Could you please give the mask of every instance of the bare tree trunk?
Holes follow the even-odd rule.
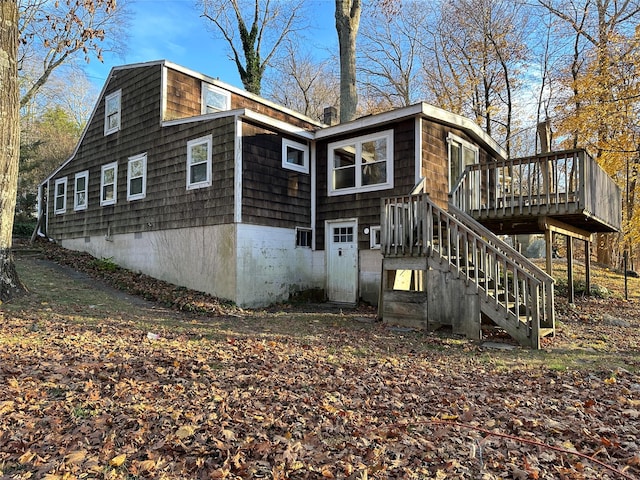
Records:
[[[338,34],[340,58],[340,122],[347,122],[353,120],[356,116],[357,101],[356,76],[356,38],[359,26],[361,10],[361,0],[336,0],[336,10],[335,14],[337,35]]]
[[[12,298],[26,290],[18,278],[11,249],[12,243],[12,234],[17,188],[19,153],[19,137],[20,133],[19,108],[20,102],[17,78],[18,10],[16,0],[0,0],[0,21],[2,25],[0,32],[0,90],[2,94],[0,98],[0,145],[2,149],[0,155],[0,303]]]

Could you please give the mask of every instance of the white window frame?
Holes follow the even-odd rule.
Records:
[[[101,170],[100,195],[100,205],[103,206],[113,205],[117,203],[117,173],[118,167],[117,162],[113,162],[108,164],[102,165]],[[110,183],[105,183],[105,172],[111,169],[115,170],[114,171],[113,190],[113,199],[104,199],[104,187],[110,185]]]
[[[106,136],[116,132],[120,130],[121,126],[121,115],[122,107],[121,96],[122,90],[118,90],[110,94],[105,97],[105,107],[104,130],[104,135]],[[110,101],[116,97],[118,105],[117,110],[114,114],[117,119],[117,126],[110,127],[109,118],[107,107]]]
[[[219,111],[225,111],[230,109],[231,101],[231,96],[230,92],[205,82],[202,82],[201,91],[201,112],[203,115],[209,113],[213,113]],[[224,97],[224,108],[220,109],[214,106],[212,112],[207,111],[207,106],[206,99],[208,90],[214,93]]]
[[[67,176],[55,180],[54,191],[54,210],[55,214],[64,214],[66,211],[67,184],[67,183]],[[64,189],[63,193],[61,195],[58,193],[58,189],[59,185],[63,185]],[[62,206],[58,209],[58,200],[60,197],[62,200]]]
[[[146,152],[128,158],[127,171],[127,200],[132,201],[142,199],[146,197],[147,166],[147,153]],[[139,161],[142,161],[142,192],[133,194],[131,192],[131,181],[141,177],[132,177],[131,170],[132,164]]]
[[[187,190],[202,188],[211,186],[212,182],[212,135],[209,135],[191,140],[187,142],[186,180],[186,186]],[[191,166],[192,150],[193,148],[206,143],[207,147],[207,159],[203,162],[198,162],[198,164],[206,163],[206,178],[204,181],[196,182],[191,182]]]
[[[87,209],[88,205],[88,193],[89,171],[87,170],[80,172],[75,174],[74,185],[74,210],[78,211]],[[84,202],[80,203],[78,199],[78,194],[81,190],[78,189],[78,182],[80,179],[84,179],[85,188],[84,189]]]
[[[284,138],[282,140],[282,167],[286,169],[292,170],[307,174],[309,173],[309,148],[307,145]],[[289,148],[301,151],[303,155],[303,164],[301,165],[288,162],[288,150]]]
[[[450,192],[454,187],[453,183],[456,179],[451,178],[451,163],[452,159],[451,148],[452,144],[455,143],[459,145],[463,149],[467,149],[473,151],[475,155],[475,163],[477,164],[479,161],[479,148],[475,145],[464,139],[450,132],[447,137],[448,149],[448,165],[449,187]],[[465,167],[464,162],[464,155],[463,158],[459,159],[460,163],[459,168],[461,174]]]
[[[312,228],[308,227],[296,227],[295,231],[296,235],[296,248],[307,248],[311,249],[313,245],[313,232]],[[309,235],[309,245],[303,245],[299,244],[298,240],[300,232],[303,232]]]
[[[369,227],[370,243],[370,249],[381,249],[381,225],[373,226]],[[376,240],[377,237],[377,242]]]
[[[336,196],[364,192],[384,190],[393,188],[394,182],[394,165],[393,130],[384,131],[331,143],[327,146],[327,187],[329,196]],[[380,139],[385,139],[387,143],[386,174],[386,182],[370,185],[362,186],[362,143]],[[339,148],[345,147],[355,145],[355,186],[341,189],[334,189],[333,177],[334,171],[334,151]]]

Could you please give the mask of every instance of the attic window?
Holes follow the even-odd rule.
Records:
[[[121,118],[121,89],[105,97],[105,115],[104,136],[109,135],[119,130],[120,130]]]
[[[231,97],[229,92],[217,87],[203,82],[202,85],[202,114],[213,113],[220,111],[225,111],[230,109]]]
[[[67,177],[63,177],[55,181],[55,190],[54,207],[55,214],[61,214],[66,212],[66,199],[67,181]]]
[[[328,156],[330,168],[328,168],[328,192],[330,196],[393,188],[393,130],[387,131],[339,142],[328,144]]]
[[[309,173],[309,150],[307,145],[282,138],[282,167],[288,169],[298,171],[304,173]]]

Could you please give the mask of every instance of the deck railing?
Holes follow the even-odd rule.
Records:
[[[527,336],[531,339],[533,348],[539,348],[540,327],[553,327],[553,280],[527,259],[470,218],[461,219],[440,208],[430,200],[427,194],[420,194],[382,199],[381,244],[383,256],[428,256],[448,262],[450,268],[475,289],[484,302],[504,311],[505,321],[509,322],[511,328],[528,328]]]
[[[465,212],[477,213],[481,216],[496,216],[537,214],[561,214],[586,212],[597,217],[613,227],[619,226],[621,202],[620,191],[613,181],[584,150],[570,150],[529,157],[505,160],[467,166],[452,190],[452,203]]]

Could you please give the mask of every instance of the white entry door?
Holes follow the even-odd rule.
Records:
[[[357,299],[358,275],[357,223],[353,221],[346,222],[327,222],[327,229],[327,295],[329,300],[334,302],[355,303]]]

